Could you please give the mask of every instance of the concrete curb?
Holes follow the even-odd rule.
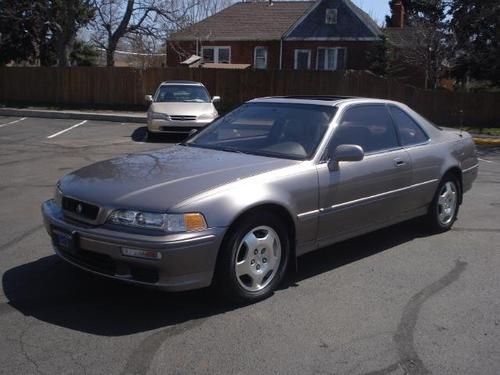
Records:
[[[36,110],[28,109],[0,108],[0,116],[23,117],[35,117],[39,118],[62,119],[88,120],[130,123],[147,123],[146,114],[107,113],[84,112],[80,111]]]
[[[500,145],[500,139],[498,138],[485,138],[473,137],[475,143],[479,145]]]

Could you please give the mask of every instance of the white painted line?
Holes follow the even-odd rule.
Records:
[[[3,124],[0,125],[0,128],[10,125],[23,121],[27,119],[28,118],[24,117],[23,118],[16,120]]]
[[[493,161],[487,160],[479,158],[478,159],[478,160],[483,162],[490,163],[496,163]]]
[[[62,134],[75,128],[86,123],[88,121],[86,120],[83,121],[72,126],[68,128],[51,135],[46,138],[50,139],[57,136]]]

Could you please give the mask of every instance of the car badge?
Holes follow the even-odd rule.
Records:
[[[79,203],[76,207],[76,213],[81,214],[83,210],[83,208],[81,204]]]

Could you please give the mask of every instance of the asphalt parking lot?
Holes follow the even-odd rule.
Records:
[[[130,153],[168,147],[169,138],[147,143],[144,125],[72,120],[27,119],[0,117],[0,270],[2,281],[0,296],[0,373],[11,374],[408,374],[499,374],[500,367],[500,148],[481,148],[480,175],[472,191],[468,192],[453,231],[429,237],[418,221],[403,223],[299,258],[299,270],[269,299],[251,306],[237,307],[215,298],[209,290],[170,294],[126,285],[89,274],[69,266],[54,255],[40,216],[40,203],[53,195],[54,184],[63,174],[96,161]]]

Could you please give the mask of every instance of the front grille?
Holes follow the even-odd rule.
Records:
[[[180,115],[169,115],[170,119],[174,121],[194,121],[198,118],[196,116]]]
[[[62,197],[62,206],[64,210],[78,216],[91,220],[96,220],[99,211],[99,207],[94,205],[77,200],[67,197]]]
[[[66,258],[71,261],[85,268],[101,273],[109,275],[115,275],[115,264],[110,256],[89,251],[80,249],[75,252],[71,252],[66,249],[62,247],[58,247],[58,249],[62,254]]]

